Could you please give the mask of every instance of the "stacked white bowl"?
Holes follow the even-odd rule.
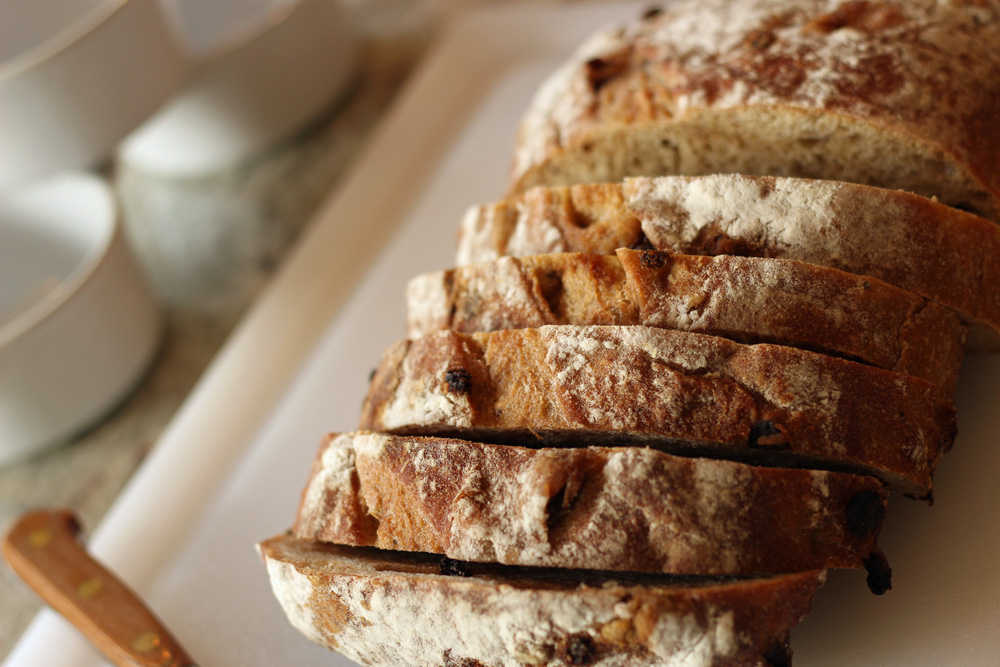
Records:
[[[127,242],[114,190],[103,178],[86,171],[119,155],[149,170],[182,177],[227,168],[296,130],[330,105],[353,73],[353,45],[336,2],[325,0],[0,0],[0,174],[0,467],[65,442],[103,417],[135,387],[155,355],[163,328],[162,315]]]

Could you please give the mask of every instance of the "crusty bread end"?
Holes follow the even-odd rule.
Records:
[[[809,612],[816,589],[825,581],[825,571],[815,571],[751,580],[696,580],[593,572],[545,570],[464,563],[419,555],[312,543],[281,535],[259,544],[275,594],[293,625],[308,637],[359,662],[387,667],[502,667],[586,665],[594,667],[768,667],[790,664],[789,631]]]

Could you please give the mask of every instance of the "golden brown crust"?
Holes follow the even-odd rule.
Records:
[[[875,478],[829,472],[756,467],[727,461],[677,457],[646,448],[531,449],[454,440],[358,432],[328,437],[304,494],[293,532],[300,539],[446,555],[457,560],[548,567],[709,575],[748,575],[834,568],[858,568],[874,549],[889,493]],[[360,534],[350,528],[367,520],[376,526],[375,533]]]
[[[617,257],[575,253],[511,257],[416,277],[407,289],[407,336],[415,338],[443,328],[468,333],[559,324],[582,325],[644,325],[716,335],[743,342],[770,342],[832,354],[926,379],[953,392],[964,352],[965,329],[952,311],[876,279],[790,260],[750,257],[673,255],[665,251],[618,249]]]
[[[611,254],[619,247],[646,246],[689,255],[740,255],[790,259],[875,278],[955,310],[971,327],[969,345],[972,350],[1000,349],[1000,228],[991,222],[911,194],[856,185],[798,179],[721,175],[700,177],[637,178],[621,184],[580,185],[569,188],[538,188],[505,203],[471,209],[462,222],[457,264],[492,260],[500,256],[564,252]]]
[[[442,576],[438,560],[407,554],[320,544],[283,536],[265,541],[258,547],[269,573],[273,589],[292,624],[311,639],[365,664],[400,665],[509,667],[584,664],[594,667],[682,667],[720,665],[731,667],[771,667],[779,657],[789,662],[788,633],[809,612],[815,592],[825,579],[825,572],[809,572],[743,581],[687,583],[662,577],[625,578],[577,571],[561,579],[546,571],[455,563],[466,576]]]
[[[859,182],[941,196],[948,204],[968,206],[996,220],[1000,187],[1000,102],[1000,4],[993,0],[929,0],[844,2],[840,0],[694,0],[673,5],[668,12],[596,35],[540,88],[522,123],[511,178],[512,192],[534,186],[616,179],[632,175],[732,172],[791,175]]]
[[[955,428],[953,403],[940,389],[924,380],[814,353],[769,344],[743,345],[716,337],[644,327],[547,327],[469,335],[445,332],[391,346],[378,369],[364,405],[360,429],[456,437],[487,441],[621,445],[645,445],[710,451],[717,455],[788,465],[860,470],[879,476],[906,493],[922,496],[930,491],[931,476],[939,458],[953,443]]]

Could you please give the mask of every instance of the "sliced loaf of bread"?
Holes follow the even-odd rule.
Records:
[[[293,532],[299,539],[441,554],[458,560],[544,567],[739,576],[835,568],[860,568],[874,550],[889,494],[875,478],[831,472],[758,467],[729,461],[672,456],[646,447],[532,449],[444,439],[357,432],[329,436],[321,447],[304,493]]]
[[[359,663],[384,666],[497,667],[584,665],[595,667],[686,667],[692,665],[725,665],[729,667],[771,667],[791,664],[788,634],[809,612],[816,590],[825,580],[825,572],[815,571],[749,580],[687,579],[666,576],[521,568],[467,563],[430,556],[323,544],[282,536],[262,542],[258,549],[266,565],[273,591],[292,624],[315,642],[334,649]]]
[[[512,192],[540,185],[568,185],[646,175],[728,173],[801,176],[907,189],[1000,221],[1000,126],[995,122],[1000,109],[1000,2],[927,0],[846,2],[836,0],[686,0],[625,26],[615,26],[593,37],[539,89],[524,118],[518,136],[510,184]]]
[[[471,333],[559,324],[582,325],[643,325],[703,333],[751,343],[770,342],[831,354],[926,379],[951,392],[955,387],[964,351],[965,328],[952,310],[875,279],[791,260],[754,257],[673,255],[667,251],[618,249],[615,256],[570,253],[510,257],[419,276],[410,281],[407,291],[407,336],[414,338],[445,329]]]
[[[300,506],[294,533],[259,545],[276,595],[293,624],[312,639],[364,664],[480,667],[536,665],[784,667],[791,664],[788,632],[807,612],[828,567],[865,565],[875,591],[888,588],[887,565],[874,545],[886,507],[886,483],[907,494],[929,497],[934,469],[956,436],[952,392],[964,336],[973,350],[1000,350],[1000,227],[1000,90],[1000,0],[802,0],[682,0],[631,25],[598,34],[541,88],[521,124],[506,202],[469,211],[461,226],[459,265],[511,255],[574,252],[609,255],[572,260],[535,257],[442,274],[413,283],[410,339],[391,346],[373,377],[358,432],[331,437],[321,449]]]
[[[712,336],[645,327],[550,326],[467,335],[448,331],[396,343],[386,351],[363,405],[361,430],[456,437],[480,441],[541,445],[651,445],[677,452],[695,453],[790,467],[819,467],[875,475],[907,494],[923,496],[930,492],[932,471],[955,437],[954,407],[946,392],[925,380],[811,352],[770,344],[745,345]]]
[[[461,221],[457,265],[493,260],[500,256],[568,252],[610,254],[622,247],[649,247],[692,255],[742,255],[790,259],[877,279],[953,309],[970,325],[969,344],[970,350],[1000,349],[1000,227],[984,219],[911,194],[844,183],[732,175],[696,177],[635,178],[622,183],[581,185],[567,188],[538,188],[511,200],[470,209]]]

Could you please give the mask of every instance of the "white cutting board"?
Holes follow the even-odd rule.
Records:
[[[92,549],[143,593],[204,667],[350,665],[348,661],[311,644],[289,627],[271,593],[252,544],[289,527],[312,458],[324,432],[354,427],[370,373],[385,346],[403,334],[403,287],[411,275],[451,265],[457,221],[467,205],[497,198],[503,190],[516,122],[539,80],[591,32],[611,19],[633,17],[644,6],[630,3],[553,9],[520,7],[474,14],[448,33],[417,75],[351,177],[322,210],[286,266],[229,343],[94,536]],[[880,543],[894,568],[894,590],[881,598],[869,595],[861,572],[835,572],[817,598],[813,614],[792,634],[797,667],[996,667],[1000,662],[1000,492],[1000,359],[979,357],[967,362],[959,393],[960,435],[954,451],[944,459],[937,476],[935,506],[894,497]],[[75,632],[52,614],[43,611],[7,661],[6,667],[92,667],[103,664]]]

